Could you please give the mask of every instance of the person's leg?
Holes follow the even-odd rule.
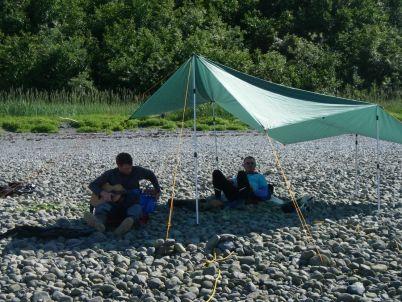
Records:
[[[108,214],[110,213],[113,207],[111,203],[104,203],[95,207],[95,216],[100,222],[104,224],[106,223]]]
[[[94,208],[95,214],[95,215],[90,212],[86,212],[84,215],[84,219],[87,223],[89,225],[94,228],[98,231],[101,232],[105,231],[105,224],[107,217],[108,213],[112,210],[112,205],[108,203],[104,203],[99,205]]]
[[[216,170],[214,171],[213,172],[213,184],[216,198],[219,199],[221,198],[221,192],[223,191],[228,200],[234,200],[237,198],[238,192],[236,188],[223,174],[220,170]]]
[[[242,171],[239,171],[237,175],[237,187],[239,198],[247,200],[254,196],[252,196],[253,191],[249,183],[248,178],[246,172]]]
[[[140,204],[133,204],[127,208],[127,216],[115,230],[114,233],[117,235],[122,235],[129,231],[132,227],[135,221],[138,221],[142,216],[142,208]]]

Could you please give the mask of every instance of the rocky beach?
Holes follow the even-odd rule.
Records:
[[[134,164],[154,170],[160,182],[163,192],[157,209],[147,224],[136,227],[120,239],[111,232],[94,232],[88,236],[47,240],[36,238],[5,238],[0,241],[0,301],[184,301],[207,301],[217,287],[211,301],[402,301],[402,145],[380,142],[381,174],[381,212],[377,209],[376,186],[376,140],[359,136],[358,178],[359,182],[357,196],[355,192],[355,136],[348,135],[286,146],[274,143],[282,165],[298,197],[308,194],[315,198],[310,211],[303,213],[312,230],[313,241],[304,233],[296,213],[283,213],[279,208],[267,203],[248,206],[242,210],[201,211],[197,226],[194,211],[180,207],[174,208],[170,239],[164,241],[168,215],[167,203],[171,195],[178,136],[177,132],[154,130],[139,130],[112,134],[78,134],[67,131],[60,134],[19,134],[3,133],[0,137],[0,183],[23,180],[35,185],[35,192],[0,199],[0,234],[20,225],[65,227],[80,230],[88,229],[81,218],[88,209],[89,182],[106,170],[114,167],[115,156],[120,152],[128,152],[134,157]],[[218,132],[218,164],[215,159],[215,140],[212,132],[198,132],[199,178],[200,197],[212,195],[211,173],[217,167],[227,175],[234,175],[241,168],[242,158],[251,154],[257,161],[257,168],[273,184],[277,195],[286,197],[288,193],[275,166],[273,155],[267,138],[255,132]],[[177,177],[176,198],[194,198],[193,140],[191,132],[185,132]]]

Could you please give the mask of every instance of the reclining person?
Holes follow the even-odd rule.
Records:
[[[120,184],[128,193],[135,189],[139,189],[139,181],[144,179],[150,181],[154,188],[153,192],[147,192],[152,194],[156,200],[160,195],[160,187],[157,179],[154,173],[150,170],[137,166],[133,166],[133,160],[130,154],[126,153],[119,153],[116,158],[117,168],[112,169],[105,172],[99,177],[90,183],[89,187],[92,192],[100,197],[103,202],[94,208],[94,215],[91,213],[85,213],[84,218],[86,222],[97,230],[101,232],[105,231],[105,223],[107,222],[108,216],[116,207],[123,207],[126,217],[114,231],[115,235],[121,235],[130,230],[134,223],[142,217],[142,208],[140,204],[138,195],[134,199],[132,194],[123,194],[118,203],[112,201],[113,193],[104,191],[102,188],[105,184],[116,185]]]
[[[264,176],[256,171],[256,160],[251,156],[249,156],[244,159],[243,164],[244,171],[239,171],[236,177],[230,178],[226,178],[220,170],[215,170],[213,173],[213,183],[215,194],[215,198],[222,201],[228,201],[227,205],[230,207],[237,207],[242,204],[243,200],[246,203],[256,203],[270,199],[272,193]],[[214,205],[215,207],[225,204],[223,203]],[[225,198],[223,198],[222,193],[224,194]]]

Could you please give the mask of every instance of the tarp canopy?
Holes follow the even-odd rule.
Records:
[[[215,103],[253,128],[259,131],[267,131],[270,136],[283,144],[287,144],[317,139],[344,134],[356,134],[377,138],[377,117],[378,121],[379,138],[391,142],[402,143],[402,124],[375,104],[335,97],[288,87],[263,80],[240,72],[197,55],[193,55],[152,95],[145,102],[130,118],[136,118],[173,111],[182,110],[187,97],[187,107],[192,106],[193,88],[193,77],[195,78],[196,100],[197,105],[210,102]]]

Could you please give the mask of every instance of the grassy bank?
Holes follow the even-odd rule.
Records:
[[[138,104],[122,103],[93,103],[89,102],[73,103],[56,103],[19,101],[15,102],[2,103],[0,114],[0,127],[7,131],[21,133],[25,132],[42,133],[57,133],[61,127],[71,127],[76,129],[79,133],[103,132],[109,133],[115,131],[132,130],[138,128],[158,128],[168,130],[174,130],[181,126],[182,112],[168,113],[162,117],[158,116],[153,116],[140,119],[127,120],[130,115],[138,106]],[[247,126],[223,110],[218,109],[216,113],[215,127],[217,131],[228,130],[248,130]],[[212,107],[209,105],[201,105],[197,110],[197,130],[206,131],[214,129],[212,115]],[[185,114],[185,121],[184,126],[187,128],[193,128],[193,112],[189,109]]]
[[[19,133],[27,132],[40,133],[55,133],[59,132],[60,127],[71,127],[76,129],[80,133],[85,133],[104,132],[109,133],[115,131],[132,130],[138,128],[158,128],[166,130],[174,130],[180,127],[182,122],[168,116],[164,118],[158,117],[150,117],[142,119],[137,119],[127,120],[127,116],[115,114],[117,115],[82,115],[63,118],[42,116],[38,117],[14,116],[0,116],[0,124],[4,130]],[[235,119],[216,118],[215,127],[217,131],[230,130],[248,130],[247,126]],[[197,120],[197,130],[202,131],[214,130],[213,119],[209,117],[199,117]],[[185,128],[193,128],[193,120],[186,120],[184,124]]]
[[[26,91],[16,90],[6,93],[0,91],[0,127],[7,131],[16,132],[57,133],[61,127],[73,127],[79,132],[105,132],[109,133],[115,131],[130,130],[138,128],[159,128],[167,130],[173,130],[181,126],[182,112],[169,113],[161,117],[157,116],[131,120],[126,120],[141,102],[127,91],[107,92],[91,92],[83,93],[71,92],[45,93],[37,91]],[[216,130],[247,130],[247,126],[222,109],[216,107]],[[197,130],[204,131],[213,130],[212,107],[208,104],[197,107]],[[376,101],[398,119],[402,121],[402,100],[384,101]],[[193,124],[192,120],[193,116],[192,110],[187,110],[185,114],[185,128],[191,128]]]

